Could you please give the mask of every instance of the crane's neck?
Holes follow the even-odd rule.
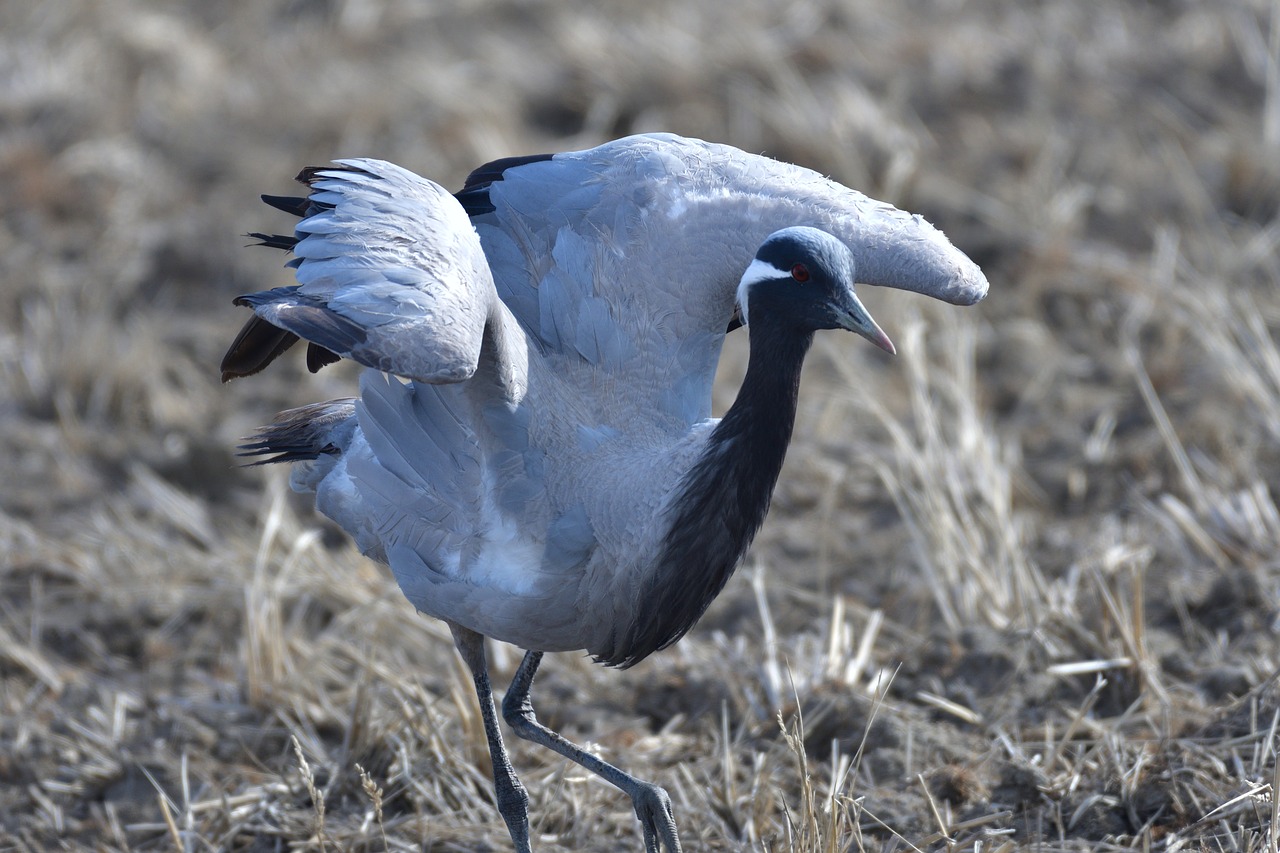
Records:
[[[710,435],[696,461],[683,478],[668,509],[669,528],[658,559],[642,583],[633,623],[616,629],[611,648],[595,651],[598,660],[625,667],[676,641],[697,621],[731,576],[765,517],[794,426],[801,369],[813,336],[761,322],[749,326],[751,348],[746,376],[734,403]]]
[[[694,529],[716,509],[740,522],[745,535],[735,555],[743,553],[766,514],[794,427],[802,364],[813,338],[813,333],[797,334],[762,325],[749,327],[751,346],[747,372],[735,402],[712,432],[706,446],[682,484],[681,494],[672,507],[677,517],[672,526],[673,535],[683,523]]]

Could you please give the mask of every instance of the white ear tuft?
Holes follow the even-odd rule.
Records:
[[[778,268],[756,257],[745,271],[738,286],[736,297],[743,326],[748,325],[748,291],[754,285],[765,281],[789,278],[790,272]]]

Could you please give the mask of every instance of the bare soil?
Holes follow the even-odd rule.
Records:
[[[279,409],[350,393],[355,373],[343,364],[311,377],[296,357],[251,380],[220,386],[215,365],[244,317],[231,297],[290,280],[277,255],[243,248],[245,231],[286,227],[256,194],[290,192],[298,168],[342,156],[383,156],[455,187],[472,167],[500,155],[585,147],[624,133],[661,129],[713,139],[803,164],[930,219],[986,269],[993,292],[971,310],[868,287],[860,294],[902,353],[890,360],[852,336],[825,336],[807,365],[796,436],[770,518],[743,568],[699,626],[675,648],[621,673],[569,654],[549,658],[533,694],[542,719],[611,760],[670,789],[688,850],[1275,850],[1280,650],[1280,259],[1280,11],[1268,2],[995,2],[499,0],[29,3],[0,0],[0,593],[0,850],[506,850],[510,842],[493,806],[484,739],[469,683],[442,625],[416,615],[387,576],[287,490],[283,471],[238,468],[234,444]],[[639,850],[641,835],[624,796],[555,756],[518,742],[512,753],[528,788],[538,849]],[[730,337],[715,405],[728,406],[744,366],[746,340]],[[519,661],[517,649],[491,647],[500,687]]]

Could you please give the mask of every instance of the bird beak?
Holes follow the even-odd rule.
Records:
[[[833,304],[836,320],[840,327],[859,334],[876,346],[892,355],[896,355],[896,348],[890,339],[878,325],[850,288],[837,303]]]

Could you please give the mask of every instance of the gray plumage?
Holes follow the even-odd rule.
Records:
[[[523,700],[503,709],[521,736],[546,737],[522,715],[539,652],[585,650],[610,664],[631,665],[687,632],[728,579],[763,518],[791,431],[800,362],[815,329],[847,327],[893,350],[852,293],[854,278],[968,305],[983,297],[987,284],[979,269],[928,223],[801,168],[696,140],[658,135],[625,138],[587,151],[500,161],[477,170],[456,199],[430,181],[379,160],[345,160],[303,173],[309,198],[267,200],[302,217],[295,239],[259,234],[265,244],[293,249],[298,285],[239,298],[256,313],[223,360],[224,378],[256,372],[300,338],[309,342],[312,369],[340,355],[365,365],[358,398],[288,412],[244,449],[294,463],[293,488],[317,493],[317,507],[351,534],[365,554],[388,564],[414,607],[449,622],[469,663],[483,660],[472,637],[484,634],[529,649]],[[710,392],[722,341],[741,297],[752,338],[753,363],[739,401],[721,424],[710,418]],[[490,734],[504,817],[518,824],[514,774],[500,769],[495,727]],[[673,822],[641,813],[648,846],[678,847]],[[639,814],[653,787],[594,768],[632,794]],[[757,348],[795,365],[780,377],[759,366]],[[817,293],[826,301],[802,310],[791,297]],[[489,686],[476,674],[483,707]],[[517,848],[528,845],[513,824]]]

